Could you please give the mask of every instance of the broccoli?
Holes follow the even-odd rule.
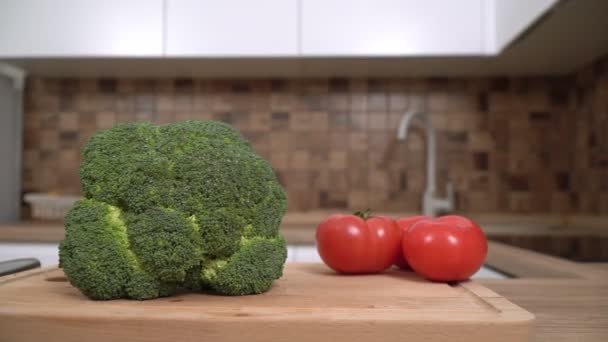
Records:
[[[212,121],[187,121],[162,126],[146,123],[122,124],[94,135],[83,148],[80,176],[84,198],[75,203],[65,218],[66,236],[60,245],[60,263],[69,281],[89,298],[99,300],[124,298],[141,300],[171,295],[180,289],[209,290],[225,295],[242,295],[262,293],[270,288],[273,281],[281,277],[286,255],[286,245],[278,229],[287,205],[287,199],[269,164],[254,152],[247,141],[235,130],[226,124]]]

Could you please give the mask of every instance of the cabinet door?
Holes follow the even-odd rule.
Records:
[[[301,48],[304,56],[417,56],[440,55],[475,55],[482,54],[482,0],[459,0],[455,1],[443,0],[302,0]]]
[[[55,57],[138,56],[162,56],[163,0],[1,0],[0,5],[0,57]]]
[[[547,11],[557,3],[557,0],[537,0],[533,1],[525,0],[493,0],[494,11],[493,14],[495,33],[494,52],[499,53]]]
[[[167,0],[167,42],[166,55],[175,57],[188,56],[236,56],[293,56],[297,55],[298,46],[297,42],[298,12],[298,0]]]

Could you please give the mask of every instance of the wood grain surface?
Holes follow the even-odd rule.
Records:
[[[500,270],[511,274],[517,278],[510,279],[479,279],[478,282],[491,289],[518,305],[533,313],[536,317],[534,333],[532,341],[541,342],[604,342],[608,340],[608,264],[593,263],[589,264],[574,262],[490,241],[486,263]]]
[[[554,215],[528,214],[524,215],[497,213],[459,213],[471,218],[481,225],[487,235],[495,236],[538,237],[544,238],[548,237],[595,236],[608,237],[608,216],[594,216],[572,215],[568,216]],[[12,223],[0,223],[0,241],[61,241],[64,236],[63,221],[26,221]],[[281,230],[291,243],[314,243],[314,232],[319,222],[332,213],[331,211],[312,211],[310,212],[287,212],[282,221]],[[403,213],[394,212],[377,214],[392,217],[399,217],[417,215],[413,213]]]
[[[173,297],[144,301],[119,300],[98,302],[86,299],[66,281],[61,270],[55,269],[36,270],[2,278],[0,282],[0,341],[171,341],[315,341],[488,341],[527,341],[531,333],[533,315],[492,291],[474,282],[467,282],[452,286],[441,283],[431,283],[411,273],[396,270],[380,275],[350,276],[338,276],[321,264],[296,264],[286,264],[285,274],[268,293],[255,296],[227,297],[210,294],[183,293]]]

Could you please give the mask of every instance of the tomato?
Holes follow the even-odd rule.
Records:
[[[396,224],[398,225],[401,236],[402,237],[410,226],[419,221],[423,219],[431,219],[427,216],[413,216],[411,217],[406,217],[400,218],[396,220]],[[400,248],[399,255],[395,264],[397,266],[402,269],[410,269],[410,268],[405,259],[402,248]]]
[[[399,255],[400,245],[400,235],[396,223],[391,218],[376,216],[369,216],[369,212],[358,213],[361,216],[336,214],[330,216],[320,223],[316,231],[317,249],[323,261],[331,268],[339,273],[356,274],[382,272],[393,264]]]
[[[482,266],[487,253],[487,242],[484,234],[477,224],[466,218],[452,215],[433,219],[421,220],[411,226],[403,236],[402,249],[408,264],[418,273],[431,280],[438,281],[457,281],[466,280]]]

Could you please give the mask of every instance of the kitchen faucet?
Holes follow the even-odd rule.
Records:
[[[400,121],[397,134],[397,138],[402,141],[406,139],[408,130],[411,123],[414,119],[418,119],[425,126],[427,143],[426,150],[427,154],[426,161],[426,188],[423,195],[422,202],[422,207],[423,215],[435,217],[439,211],[449,211],[453,210],[454,204],[454,192],[452,183],[448,181],[447,188],[447,198],[439,198],[435,196],[436,188],[436,137],[435,130],[431,124],[429,115],[423,112],[411,111],[404,114]]]

